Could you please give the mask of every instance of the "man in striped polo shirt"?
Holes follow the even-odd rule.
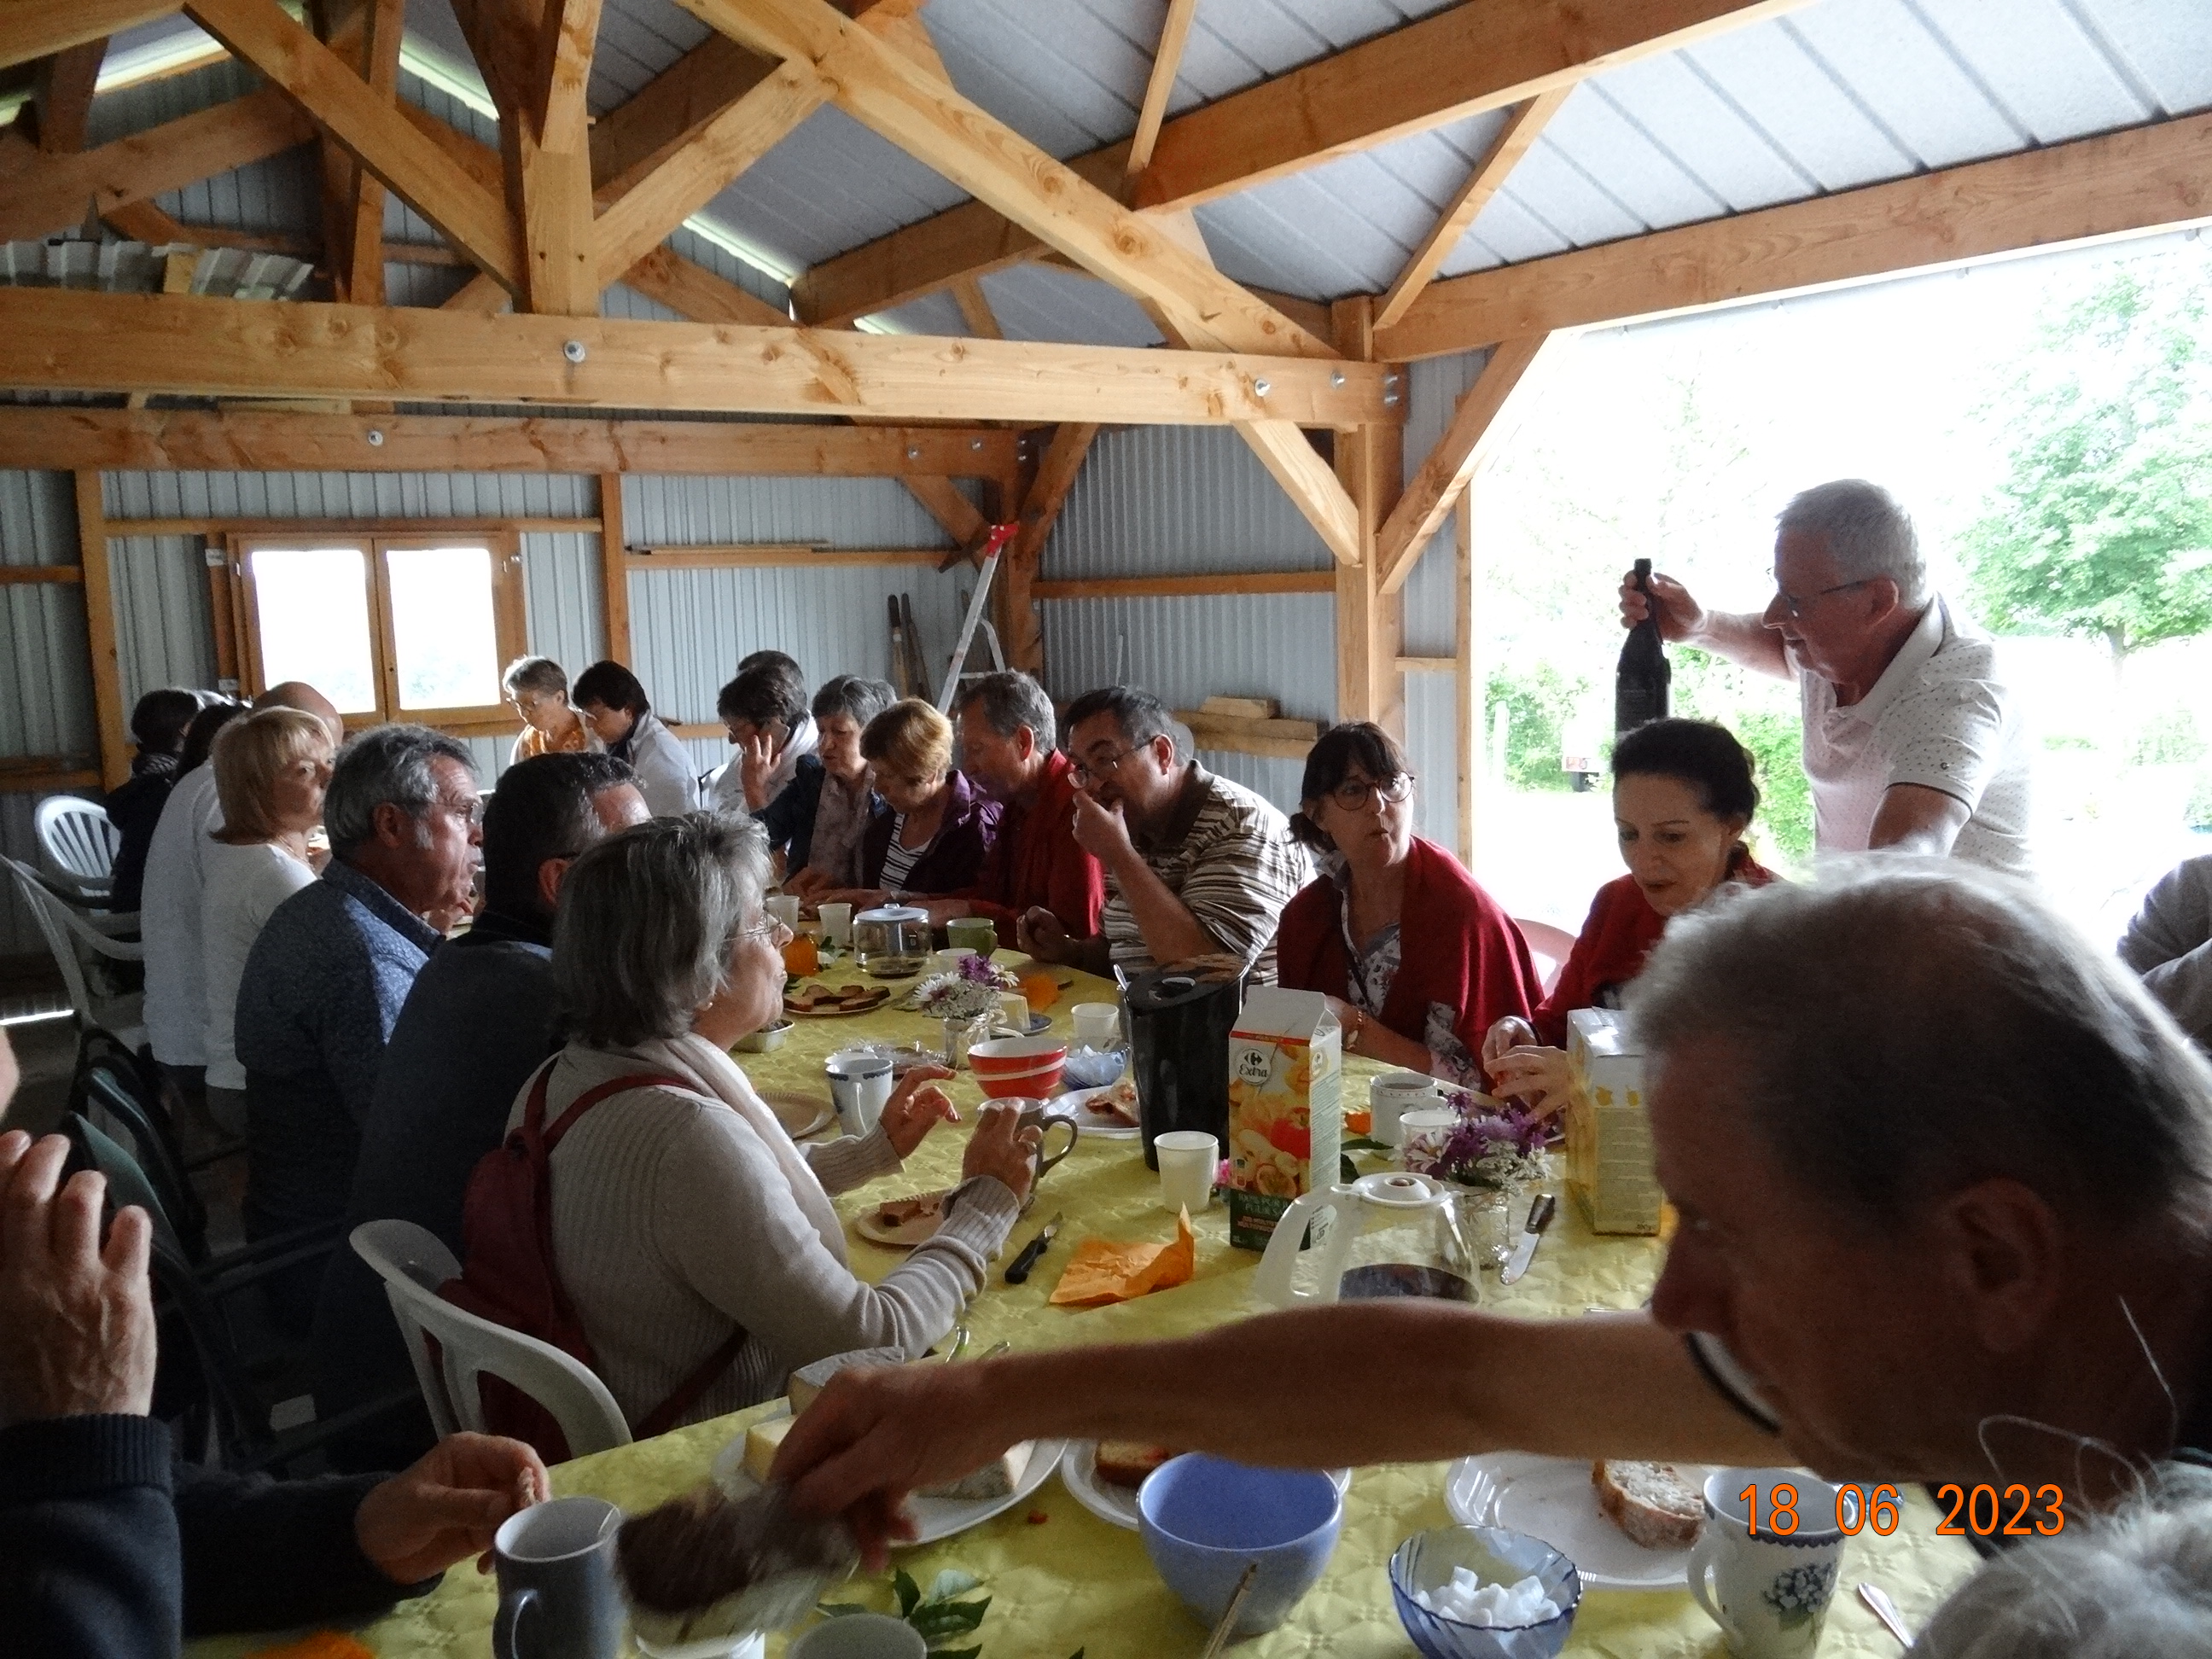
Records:
[[[1291,838],[1285,815],[1254,792],[1210,774],[1182,750],[1178,725],[1160,699],[1132,687],[1109,687],[1085,693],[1068,706],[1066,744],[1078,787],[1073,834],[1106,869],[1109,891],[1098,936],[1073,939],[1051,915],[1033,908],[1021,921],[1021,943],[1042,959],[1066,963],[1103,975],[1116,967],[1133,973],[1202,956],[1224,954],[1241,957],[1258,981],[1275,978],[1275,933],[1283,906],[1312,877],[1306,854]]]

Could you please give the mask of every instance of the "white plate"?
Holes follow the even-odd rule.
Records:
[[[897,1541],[894,1547],[913,1547],[940,1540],[991,1519],[1027,1499],[1048,1480],[1061,1461],[1066,1443],[1057,1440],[1037,1441],[1022,1478],[1006,1497],[991,1499],[960,1500],[909,1496],[906,1506],[918,1529],[914,1539]],[[743,1468],[744,1438],[741,1434],[726,1445],[715,1459],[710,1474],[717,1486],[734,1499],[747,1497],[758,1490],[758,1485]],[[769,1417],[787,1415],[787,1405]]]
[[[1088,1111],[1086,1103],[1092,1097],[1104,1094],[1115,1085],[1110,1084],[1093,1088],[1071,1090],[1058,1097],[1052,1103],[1055,1109],[1065,1108],[1079,1125],[1083,1136],[1109,1139],[1137,1139],[1141,1132],[1138,1127],[1125,1127]]]
[[[1686,1584],[1690,1551],[1647,1549],[1631,1540],[1598,1510],[1589,1460],[1557,1459],[1516,1452],[1460,1459],[1448,1471],[1445,1497],[1449,1511],[1461,1525],[1501,1527],[1540,1538],[1572,1559],[1588,1589],[1678,1589]],[[1692,1486],[1700,1486],[1711,1470],[1705,1466],[1677,1463],[1676,1469]]]
[[[1091,1513],[1110,1524],[1133,1531],[1139,1530],[1140,1522],[1137,1490],[1100,1480],[1096,1474],[1097,1441],[1070,1441],[1060,1464],[1063,1486]],[[1340,1494],[1348,1487],[1352,1475],[1349,1468],[1328,1472]]]

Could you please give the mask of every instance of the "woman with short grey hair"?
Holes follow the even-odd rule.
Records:
[[[784,856],[787,889],[813,899],[860,884],[862,845],[869,823],[886,809],[874,792],[873,766],[861,752],[861,733],[894,700],[896,693],[884,682],[848,675],[834,678],[817,690],[811,708],[817,735],[816,754],[800,760],[795,781],[760,816],[774,846]]]
[[[763,912],[769,861],[763,832],[752,822],[695,812],[641,823],[586,851],[567,872],[555,933],[553,970],[572,1040],[521,1091],[509,1119],[510,1133],[536,1105],[549,1125],[590,1093],[604,1091],[559,1139],[550,1157],[553,1255],[560,1282],[586,1328],[600,1374],[633,1426],[653,1416],[691,1381],[704,1384],[658,1429],[733,1411],[781,1393],[790,1370],[831,1354],[884,1346],[915,1358],[949,1330],[1002,1246],[1029,1191],[1036,1130],[1021,1130],[1011,1108],[986,1107],[969,1141],[943,1226],[878,1285],[854,1276],[831,1194],[897,1170],[936,1123],[958,1116],[934,1081],[950,1074],[933,1066],[908,1072],[867,1135],[798,1146],[727,1054],[732,1043],[780,1017],[787,931]]]

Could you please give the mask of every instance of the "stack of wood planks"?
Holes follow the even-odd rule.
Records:
[[[1189,728],[1196,748],[1303,760],[1320,734],[1316,721],[1279,718],[1279,704],[1273,699],[1218,696],[1207,697],[1197,710],[1176,710],[1176,718]]]

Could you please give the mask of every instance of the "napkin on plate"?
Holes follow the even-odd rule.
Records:
[[[1169,1243],[1120,1242],[1092,1237],[1081,1240],[1049,1299],[1052,1305],[1087,1307],[1133,1299],[1156,1290],[1184,1284],[1194,1276],[1196,1239],[1186,1208],[1179,1212],[1176,1238]]]

